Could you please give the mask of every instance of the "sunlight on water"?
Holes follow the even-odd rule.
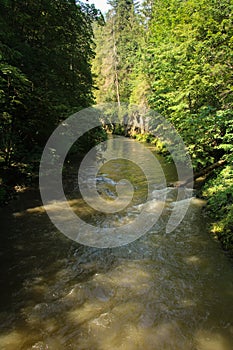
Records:
[[[199,331],[196,336],[197,345],[198,349],[203,350],[231,350],[232,348],[232,343],[227,342],[225,338],[220,334],[212,332],[204,331]]]
[[[143,206],[153,215],[159,205],[163,207],[162,216],[149,233],[132,243],[118,248],[104,249],[85,247],[69,240],[57,231],[49,220],[41,204],[37,194],[24,192],[19,200],[15,201],[7,208],[1,210],[1,219],[4,236],[4,247],[1,259],[2,292],[0,319],[0,350],[67,350],[231,350],[233,342],[233,312],[232,308],[233,292],[233,273],[231,263],[224,254],[217,243],[211,240],[206,231],[205,224],[206,219],[201,216],[201,209],[206,202],[192,197],[189,210],[180,226],[170,234],[164,232],[167,218],[173,210],[183,206],[187,200],[184,188],[184,198],[175,204],[176,190],[171,187],[161,188],[156,184],[151,201],[145,204],[139,200],[146,195],[145,185],[141,178],[132,204],[121,213],[104,216],[93,210],[79,197],[75,185],[67,195],[70,205],[75,212],[89,222],[109,225],[114,221],[116,225],[121,225],[135,217]],[[116,164],[109,164],[98,177],[99,188],[106,197],[114,195],[114,183],[108,179],[117,180]],[[168,173],[169,181],[175,180],[174,172],[170,166]],[[47,209],[54,210],[52,202]]]

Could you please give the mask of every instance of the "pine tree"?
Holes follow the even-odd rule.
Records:
[[[94,63],[94,73],[98,75],[97,85],[99,89],[97,95],[97,102],[111,101],[120,103],[123,102],[129,102],[132,89],[132,73],[138,48],[138,39],[137,41],[139,21],[135,11],[135,6],[133,0],[113,0],[108,3],[113,7],[108,13],[106,20],[106,26],[100,29],[96,29],[97,45],[97,52],[96,59]]]

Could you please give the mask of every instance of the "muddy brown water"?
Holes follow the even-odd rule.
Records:
[[[134,242],[118,248],[100,249],[81,245],[68,239],[55,228],[49,219],[43,207],[37,190],[27,190],[6,207],[1,209],[1,248],[0,349],[5,350],[49,349],[56,350],[70,349],[79,350],[192,350],[233,350],[233,274],[232,263],[217,243],[210,238],[206,228],[207,219],[202,212],[202,202],[193,198],[185,218],[175,231],[166,235],[164,223],[171,210],[174,190],[168,188],[168,210],[164,212],[161,218],[149,232]],[[122,161],[109,163],[104,169],[99,179],[100,190],[106,197],[114,194],[114,184],[107,179],[118,180],[117,176],[129,174],[130,180],[137,183],[137,193],[134,200],[133,207],[140,205],[141,199],[145,197],[145,184],[142,176],[125,165]],[[99,222],[104,219],[85,205],[80,198],[75,181],[68,173],[68,187],[67,194],[74,211],[92,222]],[[176,180],[176,173],[173,165],[167,165],[163,158],[157,157],[163,167],[168,182]],[[125,218],[119,215],[107,217],[110,225],[112,220],[124,222]],[[133,214],[128,209],[127,216]],[[133,141],[128,140],[131,148]]]

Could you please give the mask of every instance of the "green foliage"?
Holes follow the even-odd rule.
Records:
[[[117,101],[115,81],[114,54],[113,56],[113,42],[110,22],[107,21],[106,26],[100,26],[96,24],[94,27],[95,38],[96,48],[96,54],[95,58],[93,62],[92,70],[96,85],[94,93],[97,104],[98,103]]]
[[[4,159],[6,164],[10,165],[12,158],[15,154],[16,150],[22,150],[22,140],[25,129],[25,122],[27,118],[25,118],[26,109],[26,105],[28,98],[28,94],[30,91],[29,86],[29,82],[25,75],[17,68],[5,63],[0,63],[0,84],[1,88],[0,105],[1,114],[0,115],[0,154]],[[22,123],[22,127],[20,127],[20,123]]]
[[[134,135],[134,138],[139,141],[141,142],[152,143],[154,140],[153,136],[147,133],[143,134],[138,134]]]
[[[228,166],[221,171],[217,173],[215,177],[210,179],[205,185],[203,191],[203,195],[209,199],[207,208],[214,222],[212,226],[212,232],[220,239],[226,249],[233,248],[233,170],[232,166]]]
[[[112,8],[108,13],[106,19],[106,25],[102,27],[95,26],[96,48],[96,57],[93,63],[93,72],[96,77],[96,81],[97,89],[95,94],[97,103],[106,102],[129,102],[131,94],[134,88],[135,84],[134,68],[138,62],[138,53],[140,49],[140,45],[143,28],[140,24],[140,17],[137,11],[137,7],[132,0],[113,0],[109,2]]]
[[[132,136],[137,140],[141,142],[143,142],[152,144],[156,146],[156,150],[160,153],[162,153],[163,150],[165,150],[165,144],[160,141],[160,140],[155,138],[154,135],[153,135],[149,133],[146,133],[142,134],[136,134]]]
[[[93,84],[91,70],[91,61],[94,55],[93,31],[92,26],[93,21],[103,21],[103,16],[94,6],[71,0],[62,0],[18,1],[1,1],[0,28],[0,156],[3,157],[7,166],[19,162],[24,163],[31,162],[31,153],[39,157],[38,148],[42,148],[52,131],[62,119],[82,108],[88,106],[93,102],[92,89]]]
[[[95,146],[104,141],[107,140],[107,135],[105,131],[102,127],[97,127],[91,130],[90,130],[80,137],[71,148],[69,154],[74,155],[74,154],[78,154],[81,156],[85,155],[87,152]]]
[[[233,248],[233,201],[232,197],[233,189],[232,185],[233,181],[232,165],[233,159],[233,120],[232,116],[233,90],[232,70],[233,64],[233,28],[232,23],[233,5],[232,1],[197,0],[180,1],[154,0],[149,23],[149,33],[144,65],[144,69],[150,82],[149,105],[172,122],[183,139],[191,155],[194,171],[198,171],[222,159],[227,161],[227,166],[207,181],[203,193],[208,200],[208,210],[214,221],[212,229],[226,248]]]
[[[232,64],[232,44],[233,30],[231,17],[233,8],[229,1],[220,2],[203,0],[199,2],[193,0],[185,1],[172,0],[174,1],[158,0],[154,2],[150,24],[149,41],[145,65],[150,83],[150,90],[149,103],[151,107],[170,119],[180,133],[189,149],[195,170],[209,165],[219,159],[225,151],[230,152],[230,141],[232,133],[232,125],[229,118],[232,108],[232,78],[231,74]]]
[[[230,245],[232,234],[232,223],[231,194],[233,190],[230,184],[232,180],[229,168],[233,161],[233,119],[232,115],[233,99],[233,81],[232,77],[233,57],[233,4],[231,0],[200,0],[145,0],[140,14],[136,11],[132,12],[132,0],[111,0],[112,9],[109,13],[106,20],[106,27],[97,30],[97,59],[94,72],[98,75],[96,82],[99,89],[96,95],[98,102],[116,102],[116,75],[119,83],[120,97],[122,101],[149,107],[159,113],[173,124],[185,143],[190,154],[195,173],[222,159],[226,160],[227,168],[206,183],[205,192],[206,196],[211,198],[209,202],[209,208],[219,219],[218,224],[221,229],[222,240],[225,245]],[[172,146],[180,162],[185,161],[185,155],[181,156],[175,138]],[[167,152],[163,140],[154,140],[160,152]],[[143,141],[151,141],[147,134],[134,136]],[[114,37],[116,46],[116,56],[114,52]]]

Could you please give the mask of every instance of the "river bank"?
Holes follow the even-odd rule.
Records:
[[[194,187],[196,191],[196,196],[207,201],[207,205],[203,210],[210,219],[209,230],[211,237],[220,241],[224,250],[228,251],[231,256],[233,255],[233,180],[233,171],[231,165],[224,161],[221,166],[214,167],[210,167],[194,173]],[[38,188],[38,163],[35,167],[30,167],[30,172],[19,166],[8,168],[2,168],[1,174],[0,197],[0,205],[4,206],[14,199],[23,191],[27,188]],[[149,135],[135,134],[137,135],[129,135],[138,141],[152,145],[157,153],[166,157],[167,153],[166,149],[163,144],[159,142]],[[79,155],[76,161],[80,162],[85,153]],[[123,130],[119,129],[119,134],[121,134]]]
[[[233,170],[232,165],[229,160],[225,161],[220,160],[213,165],[199,170],[195,172],[194,168],[194,187],[196,191],[196,196],[202,199],[206,200],[207,204],[203,210],[210,219],[209,228],[209,232],[212,237],[220,241],[224,250],[228,252],[230,256],[233,256]],[[155,139],[153,136],[146,134],[137,134],[129,136],[141,142],[145,142],[154,145],[156,151],[166,157],[168,153],[165,146],[160,141]]]

